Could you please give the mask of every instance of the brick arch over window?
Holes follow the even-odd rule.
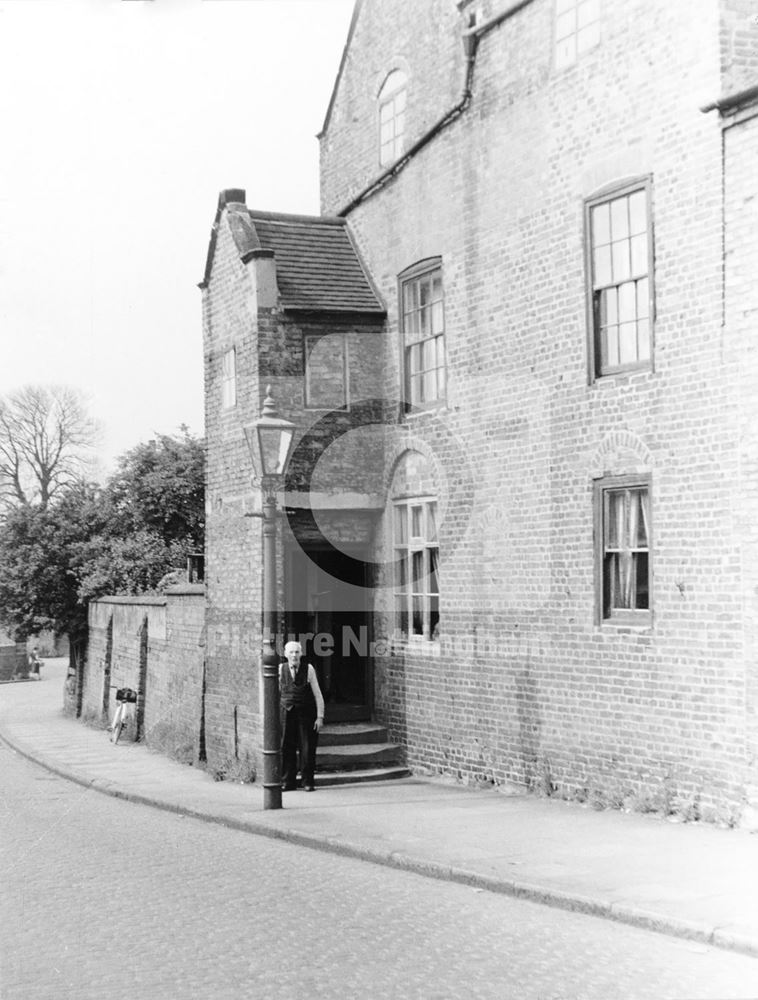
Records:
[[[589,472],[591,479],[609,475],[626,475],[636,473],[648,473],[653,471],[654,462],[651,451],[641,438],[629,430],[617,430],[607,435],[591,455],[589,462]]]

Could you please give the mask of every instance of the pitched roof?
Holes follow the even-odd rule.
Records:
[[[246,263],[256,256],[273,256],[276,263],[276,275],[281,307],[285,310],[366,314],[376,316],[386,316],[386,310],[352,238],[347,221],[340,217],[294,215],[247,210],[244,191],[240,188],[221,191],[207,253],[204,277],[198,287],[207,289],[213,265],[221,215],[226,210],[230,232],[241,260]]]
[[[259,212],[250,210],[248,214],[261,249],[273,250],[276,263],[276,273],[282,308],[288,310],[327,311],[384,314],[385,310],[362,262],[344,218],[299,216]]]

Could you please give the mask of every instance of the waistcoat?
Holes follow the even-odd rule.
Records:
[[[296,706],[312,706],[315,712],[315,700],[308,681],[308,665],[306,661],[301,659],[293,680],[290,666],[286,661],[280,664],[280,675],[281,679],[280,692],[280,705],[286,711]]]

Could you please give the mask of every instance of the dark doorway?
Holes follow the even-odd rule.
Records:
[[[305,656],[315,667],[326,700],[326,722],[369,720],[371,712],[371,668],[369,622],[367,600],[371,592],[365,586],[365,569],[361,560],[362,552],[343,553],[333,548],[298,548],[290,553],[288,569],[288,598],[287,637],[302,641]]]

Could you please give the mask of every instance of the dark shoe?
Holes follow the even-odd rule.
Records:
[[[294,784],[282,784],[282,791],[291,791],[296,790],[297,786]]]
[[[311,792],[315,791],[315,788],[313,784],[305,784],[304,788],[306,792]]]

